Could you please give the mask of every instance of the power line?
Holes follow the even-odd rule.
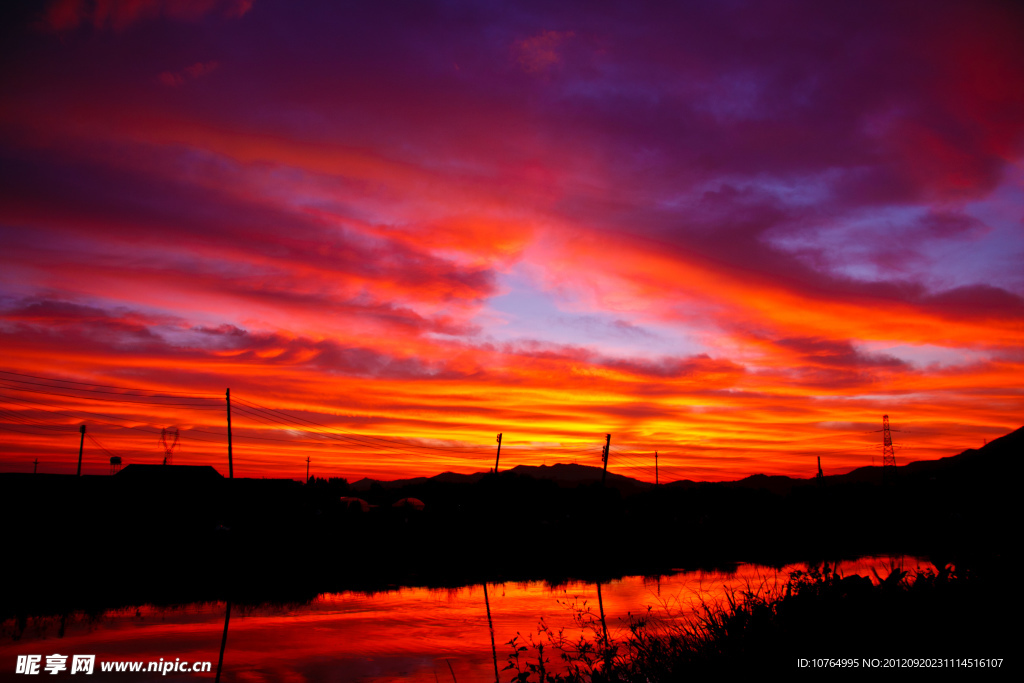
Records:
[[[58,410],[43,408],[42,411],[63,415],[77,420],[81,420],[83,414],[93,421],[100,424],[104,424],[122,429],[131,429],[146,432],[153,434],[160,434],[158,430],[148,428],[140,426],[124,425],[104,421],[95,419],[97,415],[108,419],[121,420],[127,422],[132,421],[126,418],[81,410],[77,411],[78,415]],[[0,394],[0,398],[17,403],[30,403],[42,406],[50,406],[50,404],[43,403],[25,398],[18,399]],[[214,441],[197,437],[189,437],[194,440],[210,443],[222,443],[219,441]]]
[[[6,413],[5,419],[14,420],[14,421],[27,426],[31,426],[44,429],[57,430],[65,431],[71,428],[65,425],[57,425],[45,424],[35,421],[28,417],[9,410],[0,408],[0,413]]]
[[[440,451],[446,451],[456,448],[471,448],[469,447],[455,447],[433,446],[410,444],[405,441],[374,436],[357,434],[338,427],[333,427],[300,417],[290,416],[279,409],[268,408],[252,402],[238,399],[243,404],[260,410],[264,412],[271,412],[281,415],[294,423],[299,422],[305,423],[355,438],[359,438],[388,443],[393,443],[405,447],[421,448]],[[485,455],[489,457],[492,454],[490,450],[479,450],[467,454]]]
[[[200,409],[214,409],[220,406],[202,405],[191,403],[177,403],[135,400],[124,398],[119,399],[93,396],[87,396],[30,388],[13,383],[22,382],[18,380],[9,380],[5,378],[0,378],[0,383],[9,383],[0,386],[11,390],[73,398],[83,400],[105,401],[115,403],[129,403],[159,406],[185,406]],[[116,394],[120,396],[131,396],[131,394]],[[51,388],[63,388],[61,387],[47,387]]]
[[[125,425],[95,418],[102,417],[112,420],[127,422],[134,421],[131,419],[92,411],[78,410],[71,412],[54,409],[53,404],[32,400],[25,397],[16,398],[6,395],[0,394],[0,398],[21,405],[31,405],[33,410],[41,410],[48,413],[62,415],[78,420],[86,419],[120,429],[129,429],[157,435],[158,430],[137,425]],[[297,426],[306,434],[333,440],[340,445],[352,448],[386,449],[420,457],[426,456],[437,462],[445,462],[439,455],[418,452],[409,449],[431,447],[419,447],[414,444],[399,447],[365,441],[353,435],[324,433],[311,430],[306,426],[294,421],[290,423],[274,420],[286,427]],[[294,439],[276,439],[271,437],[243,434],[238,435],[244,440],[252,439],[302,445]],[[194,433],[200,433],[221,436],[212,432],[198,429],[189,429],[185,433],[190,440],[219,444],[223,442],[197,437]],[[269,424],[255,413],[248,415],[262,424]],[[21,430],[13,430],[22,433],[30,434]],[[287,415],[282,416],[288,420]],[[44,406],[39,408],[33,406]]]
[[[26,380],[14,379],[0,377],[0,381],[39,386],[54,389],[61,389],[71,391],[98,393],[119,396],[132,396],[146,398],[166,398],[178,400],[186,398],[196,400],[208,401],[213,399],[201,397],[164,395],[148,393],[139,393],[132,391],[109,391],[98,389],[56,386],[42,382],[34,382]]]
[[[45,436],[45,434],[41,434],[27,431],[13,427],[9,425],[0,425],[0,429],[24,434],[34,436]],[[29,424],[25,426],[30,426]]]
[[[283,410],[265,407],[248,400],[235,398],[235,402],[274,421],[287,426],[298,426],[308,431],[307,424],[328,431],[325,436],[340,439],[349,439],[364,446],[402,450],[406,452],[411,448],[423,451],[432,451],[462,455],[479,455],[490,458],[491,450],[462,450],[476,447],[441,446],[421,444],[375,436],[354,433],[335,426],[329,426],[316,421],[287,414]],[[558,449],[556,453],[592,452],[594,447],[583,449]],[[398,444],[393,446],[388,444]]]
[[[357,433],[253,402],[236,398],[234,407],[247,419],[266,428],[296,432],[292,438],[277,438],[248,432],[261,432],[262,427],[244,426],[238,436],[243,439],[287,443],[299,448],[305,448],[321,439],[349,449],[381,449],[446,463],[445,457],[476,463],[474,456],[491,457],[491,449],[483,446],[426,444],[413,439],[401,439]],[[15,392],[65,397],[85,401],[138,404],[163,407],[178,406],[203,410],[220,410],[220,397],[173,391],[158,393],[147,389],[92,383],[0,370],[0,388]],[[137,422],[139,420],[74,408],[77,415],[54,409],[55,404],[33,401],[23,396],[17,399],[0,393],[0,398],[22,406],[32,404],[45,407],[44,412],[80,419],[83,414],[90,420],[117,428],[157,433],[155,429],[137,425],[126,425],[95,419],[99,416],[122,422]],[[832,433],[785,442],[763,441],[754,445],[722,447],[696,443],[684,444],[695,450],[712,451],[748,451],[769,446],[773,449],[812,441],[875,433],[871,431]],[[506,447],[513,452],[551,456],[582,454],[593,455],[604,450],[595,446],[580,448],[538,448],[506,442]],[[632,451],[624,451],[618,445],[610,450],[616,455],[612,467],[634,469],[650,474],[654,469]],[[2,410],[0,417],[27,429],[70,430],[69,426],[42,424],[19,412]],[[225,434],[191,427],[185,433],[188,438],[199,442],[221,444]],[[852,454],[878,445],[852,446],[824,451],[787,451],[792,455],[813,455]],[[11,431],[39,436],[8,425]],[[205,439],[197,434],[213,435],[217,440]],[[665,464],[667,468],[681,467]]]
[[[325,432],[312,431],[308,426],[295,422],[288,423],[272,418],[268,418],[288,428],[298,426],[304,433],[333,440],[340,445],[363,450],[372,449],[386,449],[420,457],[427,457],[437,462],[447,462],[441,455],[434,453],[426,453],[409,450],[414,447],[423,450],[430,450],[430,447],[421,447],[414,444],[408,444],[402,447],[365,441],[354,435],[348,434],[340,434],[329,431]],[[242,408],[238,408],[258,421],[273,427],[253,413],[249,413]],[[249,437],[253,438],[263,438],[267,439],[271,437]],[[329,430],[332,428],[326,426],[322,428]],[[283,415],[284,419],[288,420],[287,415]],[[450,458],[453,454],[447,454]],[[457,454],[464,456],[468,454]]]
[[[92,435],[87,433],[86,437],[109,456],[112,457],[120,457],[113,453],[112,453],[106,448],[96,439]]]
[[[52,382],[59,382],[89,386],[117,389],[128,391],[139,391],[148,392],[149,390],[139,388],[125,387],[92,383],[88,383],[49,377],[33,375],[4,370],[0,370],[0,373],[13,375],[21,377],[28,377],[34,379],[39,379]],[[189,397],[206,400],[219,400],[219,396],[211,395],[207,396],[197,395],[193,395],[189,392],[182,392],[168,391],[167,394],[180,394],[180,397]]]

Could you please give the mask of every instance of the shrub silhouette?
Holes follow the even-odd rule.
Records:
[[[694,616],[669,623],[652,619],[651,609],[643,616],[629,616],[625,634],[618,638],[608,637],[587,602],[573,606],[577,636],[569,638],[564,629],[554,633],[541,622],[536,636],[519,634],[508,643],[512,649],[506,668],[516,683],[539,682],[580,683],[676,681],[700,673],[719,673],[724,670],[796,671],[798,658],[827,658],[856,660],[860,668],[868,658],[997,658],[1009,655],[1010,634],[997,615],[1005,610],[998,580],[948,566],[939,571],[906,572],[893,566],[884,578],[876,574],[876,583],[863,576],[843,576],[828,564],[792,573],[784,584],[764,582],[727,595],[723,603],[702,602]],[[552,671],[550,659],[556,652],[562,669]]]

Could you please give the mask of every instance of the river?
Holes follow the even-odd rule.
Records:
[[[733,571],[682,571],[658,578],[629,576],[600,585],[578,582],[555,586],[540,582],[473,585],[452,589],[401,587],[374,593],[352,592],[325,594],[308,603],[286,605],[232,606],[223,661],[223,681],[325,681],[379,683],[405,681],[472,683],[495,680],[488,606],[501,681],[510,681],[513,672],[501,670],[509,660],[511,638],[548,642],[540,627],[575,639],[584,627],[600,631],[602,610],[611,639],[627,631],[630,615],[647,615],[658,625],[690,618],[696,609],[722,601],[727,591],[781,588],[793,570],[806,570],[802,564],[777,569],[742,563]],[[213,680],[224,633],[226,605],[222,602],[165,607],[142,606],[94,615],[77,614],[59,618],[30,618],[26,624],[4,623],[1,679],[13,679],[19,656],[41,655],[40,674],[50,655],[68,656],[67,670],[58,674],[71,675],[71,655],[95,655],[95,672],[88,680],[152,680],[146,673],[103,673],[103,662],[210,662],[210,673],[171,672],[158,678],[168,681]],[[839,563],[840,573],[873,576],[872,569],[885,576],[895,564],[907,569],[935,569],[930,563],[911,558],[872,557]],[[557,667],[558,656],[548,648],[545,653]],[[523,654],[535,659],[535,649]]]

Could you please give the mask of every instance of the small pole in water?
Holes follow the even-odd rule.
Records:
[[[499,683],[499,675],[497,663],[494,629],[489,604],[489,600],[486,582],[483,584],[485,600],[492,649],[492,655],[495,677],[495,683]]]
[[[597,581],[597,591],[599,603],[599,608],[603,633],[604,648],[605,670],[607,673],[610,669],[611,659],[611,653],[609,649],[607,630],[606,620],[603,606],[603,602],[601,588],[601,583]]]
[[[226,610],[224,626],[216,676],[215,683],[219,683],[221,675],[228,631],[231,607],[231,603],[229,599],[226,604]]]

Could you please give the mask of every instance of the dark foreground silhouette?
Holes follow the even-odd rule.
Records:
[[[453,476],[414,481],[392,488],[369,481],[358,492],[345,482],[225,479],[211,468],[133,465],[110,477],[13,474],[0,475],[0,488],[13,580],[3,591],[0,619],[93,610],[138,604],[169,604],[230,599],[236,602],[300,601],[328,591],[383,589],[395,585],[457,586],[480,581],[606,579],[631,574],[655,575],[677,568],[723,566],[742,561],[773,565],[875,554],[911,554],[931,559],[938,567],[1001,567],[1017,539],[1015,462],[1024,445],[1024,430],[1019,430],[980,449],[938,461],[911,464],[884,481],[878,467],[820,481],[754,477],[734,483],[618,486],[540,479],[510,471],[465,481]],[[393,504],[410,497],[423,501],[424,507]],[[342,500],[358,496],[368,504]]]
[[[706,603],[692,619],[667,624],[654,621],[651,614],[634,615],[625,634],[608,636],[603,621],[591,610],[577,611],[577,629],[572,636],[546,629],[541,622],[536,634],[518,635],[509,642],[504,680],[579,683],[630,681],[652,683],[688,680],[698,674],[721,675],[724,671],[805,673],[820,680],[843,669],[856,671],[859,678],[876,675],[875,670],[972,669],[997,668],[1001,671],[1015,668],[1016,632],[1004,619],[1020,602],[1007,599],[1005,587],[992,573],[947,569],[909,574],[897,568],[873,581],[857,575],[845,577],[826,565],[793,574],[785,585],[753,585],[715,604]]]

